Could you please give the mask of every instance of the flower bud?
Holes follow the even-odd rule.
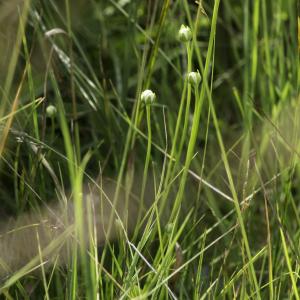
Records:
[[[55,106],[53,105],[49,105],[48,107],[47,105],[46,112],[47,117],[51,118],[55,117],[55,116],[57,112],[57,110]]]
[[[201,76],[199,72],[199,71],[195,72],[191,72],[187,74],[187,79],[189,83],[195,87],[197,87],[199,84],[201,80]]]
[[[192,32],[190,28],[191,27],[189,27],[185,25],[181,25],[181,26],[178,33],[179,40],[182,42],[187,42],[191,41],[192,37]]]
[[[165,227],[165,229],[166,233],[170,235],[172,233],[174,226],[174,224],[172,223],[168,223]]]
[[[146,89],[148,90],[143,91],[141,95],[141,99],[146,105],[151,104],[155,101],[156,96],[154,92],[152,90]]]

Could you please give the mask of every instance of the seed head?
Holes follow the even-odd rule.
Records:
[[[152,90],[146,89],[148,90],[144,90],[141,95],[141,100],[147,105],[152,104],[155,100],[156,96],[154,92]]]
[[[57,110],[55,106],[53,105],[48,105],[46,109],[46,113],[47,117],[52,118],[53,116],[54,118],[57,112]]]
[[[179,30],[178,35],[180,41],[185,43],[191,41],[192,37],[192,32],[189,26],[184,25],[182,24]]]
[[[169,223],[165,226],[165,230],[167,234],[171,234],[173,229],[174,225],[173,223]]]
[[[201,80],[201,76],[199,72],[199,71],[195,72],[191,72],[187,74],[187,79],[189,83],[195,87],[197,87],[199,84]]]

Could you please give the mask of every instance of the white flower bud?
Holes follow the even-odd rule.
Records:
[[[198,86],[201,80],[201,76],[199,72],[199,71],[195,72],[191,72],[187,74],[187,79],[189,83],[195,87]]]
[[[155,101],[156,96],[155,93],[151,90],[146,89],[148,90],[143,91],[141,95],[141,99],[146,105],[151,104]]]
[[[57,110],[55,106],[51,105],[49,105],[48,107],[47,105],[46,112],[47,117],[50,117],[51,118],[55,116],[57,112]]]
[[[189,27],[185,25],[181,25],[181,26],[178,33],[179,40],[182,42],[187,42],[191,41],[192,37],[192,32],[190,28],[191,27]]]

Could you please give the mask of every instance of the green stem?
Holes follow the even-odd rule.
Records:
[[[145,164],[143,174],[142,188],[141,193],[141,198],[140,196],[141,203],[139,208],[138,219],[138,224],[141,217],[141,214],[143,210],[144,204],[144,198],[146,185],[148,174],[149,165],[151,157],[152,134],[151,127],[151,105],[147,105],[146,103],[147,126],[148,128],[148,133],[147,148]]]

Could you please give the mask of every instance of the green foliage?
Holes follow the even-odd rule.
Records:
[[[299,57],[297,39],[298,16],[295,1],[246,0],[242,1],[191,1],[183,0],[129,1],[40,0],[24,1],[12,0],[0,4],[0,198],[0,218],[6,220],[11,216],[22,216],[27,210],[38,214],[47,199],[60,198],[66,188],[73,192],[76,243],[70,244],[67,265],[55,263],[38,274],[24,274],[27,269],[21,269],[0,281],[0,292],[5,299],[30,299],[34,298],[61,299],[248,299],[299,299],[299,191],[300,104],[299,91]],[[132,192],[141,204],[138,212],[126,211],[129,218],[137,221],[135,229],[127,236],[125,223],[107,216],[109,228],[117,227],[117,238],[98,247],[92,221],[83,219],[83,204],[84,183],[103,175],[115,179],[115,193],[111,203],[116,204],[125,187],[126,200]],[[47,251],[51,251],[62,243],[64,236],[60,236]],[[178,37],[179,28],[191,30]],[[0,221],[0,246],[3,233]],[[37,264],[33,259],[30,269]]]

